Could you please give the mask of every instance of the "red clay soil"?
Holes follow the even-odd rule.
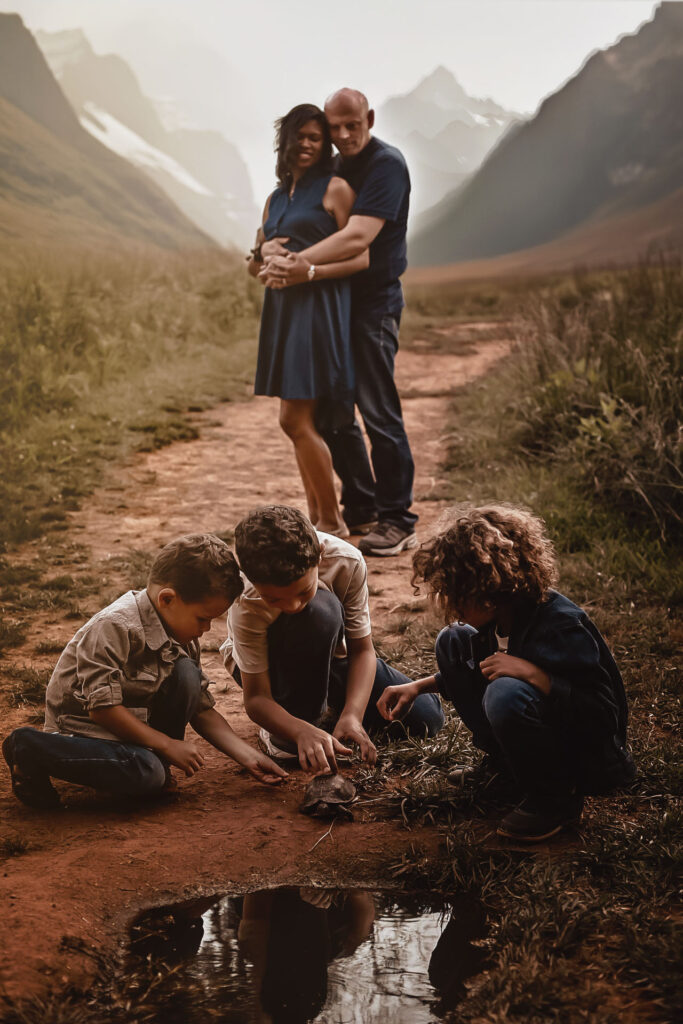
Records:
[[[129,922],[139,909],[203,895],[297,883],[336,885],[369,883],[381,878],[387,865],[416,845],[426,852],[438,846],[435,830],[408,831],[391,822],[372,820],[371,811],[363,808],[353,824],[339,824],[313,849],[328,825],[297,813],[307,777],[297,771],[279,788],[265,788],[205,743],[206,765],[193,779],[181,779],[176,802],[144,806],[118,805],[93,791],[58,784],[65,806],[53,812],[36,812],[19,804],[11,793],[4,761],[0,769],[0,841],[22,839],[28,843],[27,852],[0,861],[0,899],[3,910],[3,946],[0,955],[0,993],[16,998],[89,982],[94,969],[91,957],[68,950],[69,940],[100,950],[111,950],[124,938]],[[304,507],[302,489],[289,443],[278,429],[276,400],[257,399],[224,405],[196,417],[201,437],[133,458],[127,466],[114,468],[100,490],[71,519],[69,536],[90,551],[87,570],[124,591],[128,584],[115,570],[115,556],[130,549],[152,550],[176,535],[192,531],[225,531],[255,504],[278,502]],[[440,512],[440,462],[447,445],[450,394],[485,371],[509,349],[504,336],[481,341],[463,354],[403,352],[399,356],[397,375],[417,468],[415,507],[420,516],[419,532],[426,534]],[[369,561],[374,633],[382,638],[393,609],[414,599],[409,582],[409,553],[395,558]],[[256,729],[243,712],[240,692],[226,674],[217,651],[225,626],[219,623],[205,639],[204,666],[215,684],[218,706],[239,734],[254,742]],[[44,613],[34,621],[27,642],[8,662],[46,664],[34,655],[37,641],[65,644],[79,623]],[[2,733],[28,721],[26,711],[15,710],[7,716]],[[36,557],[41,541],[17,555]]]

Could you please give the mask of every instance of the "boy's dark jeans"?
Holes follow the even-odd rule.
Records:
[[[470,636],[477,631],[466,625],[454,625],[443,629],[436,640],[436,655],[441,683],[441,692],[451,700],[463,721],[471,732],[475,746],[491,755],[495,761],[504,760],[523,794],[529,796],[541,806],[551,806],[567,800],[576,790],[578,773],[575,752],[569,732],[553,719],[547,698],[528,682],[512,677],[502,677],[488,683],[471,657]]]
[[[166,781],[166,766],[157,754],[143,746],[104,739],[44,732],[26,727],[15,730],[12,735],[16,762],[21,774],[35,778],[50,777],[124,796],[146,796],[161,791]],[[183,740],[187,723],[193,718],[199,705],[201,686],[201,671],[191,658],[182,658],[177,662],[173,673],[161,686],[150,709],[149,725],[172,738]]]
[[[313,724],[319,724],[328,706],[340,713],[345,701],[348,667],[348,660],[335,658],[334,653],[344,633],[343,607],[336,595],[320,587],[315,596],[301,612],[293,615],[280,614],[268,631],[269,673],[273,698],[292,715]],[[433,736],[443,727],[445,717],[437,694],[424,694],[418,697],[402,724],[393,727],[397,735],[404,735],[403,727],[413,734]],[[385,687],[407,682],[408,678],[378,658],[374,684],[363,720],[363,726],[369,732],[375,732],[391,725],[377,712],[376,703]],[[274,735],[274,742],[282,749],[296,752],[296,745]],[[240,682],[238,669],[234,676]]]
[[[407,531],[412,531],[418,517],[409,510],[413,499],[414,464],[403,420],[400,400],[394,379],[394,363],[398,345],[399,316],[387,316],[377,312],[360,310],[352,315],[352,340],[356,373],[355,403],[360,411],[370,441],[372,465],[371,469],[364,440],[351,403],[343,408],[339,402],[327,401],[320,403],[316,415],[316,423],[331,452],[335,471],[342,481],[342,502],[345,519],[352,525],[376,519],[393,523]]]

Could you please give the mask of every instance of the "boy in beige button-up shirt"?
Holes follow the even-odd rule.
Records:
[[[124,795],[137,796],[155,794],[170,785],[169,765],[174,765],[190,776],[202,767],[203,757],[194,741],[184,739],[186,723],[218,749],[247,768],[261,782],[277,782],[285,774],[275,763],[239,738],[216,709],[200,664],[199,637],[209,629],[213,619],[223,614],[243,588],[234,557],[225,543],[212,535],[192,535],[170,543],[160,552],[151,569],[146,590],[128,592],[88,621],[70,641],[59,660],[47,688],[44,732],[25,727],[14,731],[1,746],[10,767],[14,794],[29,806],[52,807],[60,802],[51,777]]]
[[[261,727],[260,739],[270,756],[297,761],[308,772],[336,770],[336,755],[352,753],[345,742],[357,743],[364,761],[374,763],[377,751],[368,733],[388,726],[375,707],[384,688],[408,679],[376,656],[372,641],[368,601],[367,570],[362,554],[343,539],[316,531],[302,512],[287,506],[268,506],[251,511],[236,527],[235,548],[245,579],[245,588],[228,613],[228,639],[222,648],[226,666],[243,688],[246,714]],[[445,722],[439,700],[434,693],[417,699],[398,728],[433,736]],[[323,727],[328,723],[333,730],[331,734]]]

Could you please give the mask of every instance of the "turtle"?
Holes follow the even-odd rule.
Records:
[[[304,796],[300,809],[304,813],[317,818],[339,818],[352,821],[353,815],[348,805],[355,799],[356,789],[353,783],[347,778],[339,774],[325,774],[314,777],[307,787]]]

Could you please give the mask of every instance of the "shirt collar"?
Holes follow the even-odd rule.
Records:
[[[172,641],[146,589],[134,593],[145,637],[146,645],[152,650],[158,650],[166,644]]]

